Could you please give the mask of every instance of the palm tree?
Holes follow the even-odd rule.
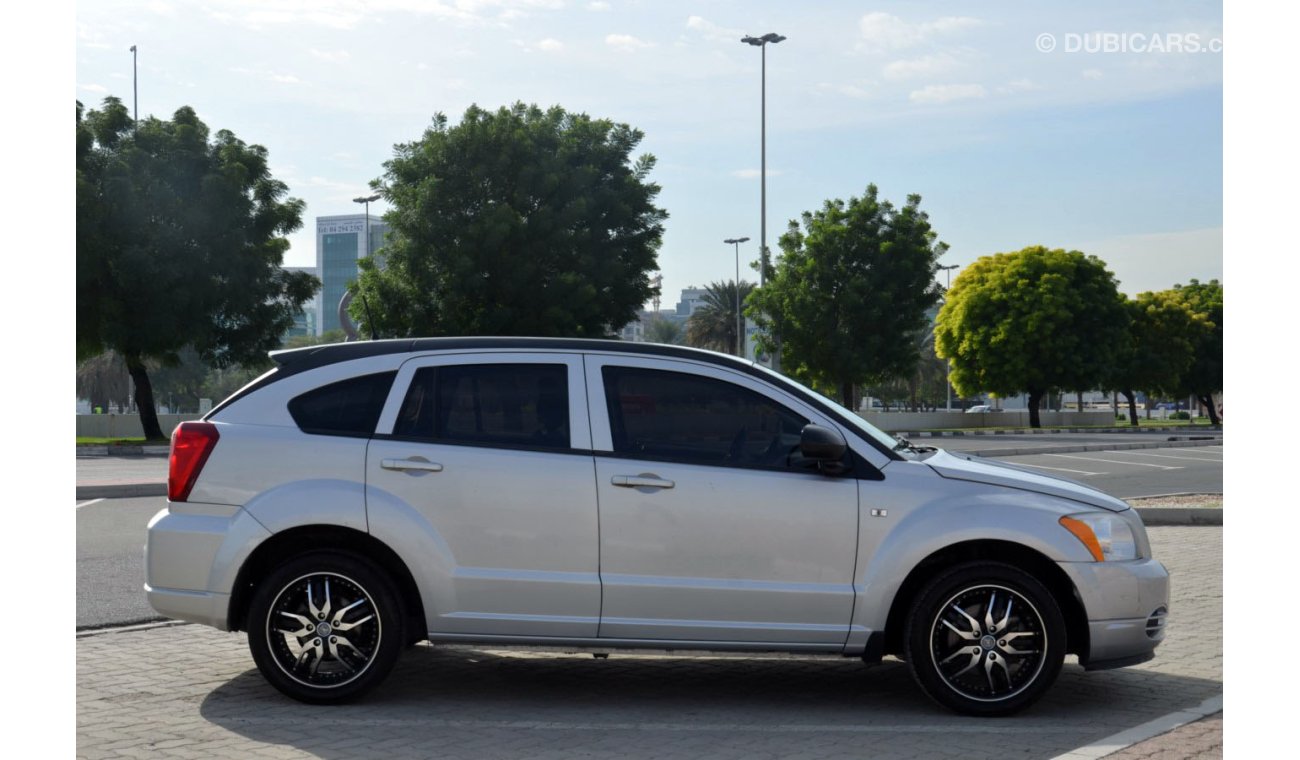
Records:
[[[737,288],[735,280],[709,283],[702,298],[703,304],[688,318],[686,341],[691,346],[710,349],[726,353],[735,353],[737,346]],[[753,283],[741,281],[739,287],[739,300],[742,311],[746,300],[755,287]]]
[[[645,328],[644,335],[646,341],[655,343],[679,345],[684,341],[684,331],[679,323],[657,315],[656,314]]]

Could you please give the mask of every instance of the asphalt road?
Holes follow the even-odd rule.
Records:
[[[77,503],[77,600],[76,625],[78,629],[159,619],[158,615],[148,604],[143,589],[144,578],[143,553],[147,524],[154,514],[166,506],[166,497],[132,499],[108,499]]]
[[[1070,478],[1093,486],[1124,499],[1179,493],[1223,493],[1223,446],[1216,446],[1066,453],[1045,453],[1026,456],[1000,457],[999,461],[1025,466],[1047,474]]]

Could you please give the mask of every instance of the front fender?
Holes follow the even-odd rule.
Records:
[[[882,631],[897,592],[910,573],[927,557],[948,547],[969,541],[992,540],[1008,542],[1029,548],[1056,562],[1091,562],[1085,546],[1059,524],[1059,517],[1087,510],[1087,506],[1053,497],[1013,488],[942,479],[920,463],[893,463],[887,470],[886,481],[862,485],[859,562],[855,574],[856,599],[853,624],[856,630]],[[886,511],[884,517],[872,516],[873,509]]]

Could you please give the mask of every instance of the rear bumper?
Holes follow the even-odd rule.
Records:
[[[150,604],[161,615],[227,630],[230,596],[238,570],[253,549],[272,534],[242,509],[213,505],[212,511],[224,514],[178,513],[165,509],[154,516],[149,524],[144,556],[146,582],[144,587]]]
[[[1068,562],[1058,563],[1074,583],[1087,616],[1089,640],[1086,654],[1080,653],[1079,662],[1089,670],[1115,668],[1141,663],[1153,658],[1155,649],[1165,638],[1169,598],[1169,575],[1163,565],[1153,558],[1126,562],[1082,563]]]

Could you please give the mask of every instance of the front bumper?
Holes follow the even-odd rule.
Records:
[[[144,555],[146,582],[144,586],[150,605],[162,616],[213,626],[228,631],[228,612],[230,596],[238,570],[253,548],[272,535],[243,509],[213,505],[210,513],[161,511],[150,520]],[[206,505],[187,505],[186,509],[201,510]]]
[[[1169,599],[1169,574],[1160,562],[1150,558],[1123,562],[1062,562],[1058,564],[1070,578],[1079,594],[1088,622],[1089,641],[1086,653],[1079,654],[1080,663],[1090,670],[1125,666],[1147,661],[1154,656],[1154,650],[1165,638]]]

